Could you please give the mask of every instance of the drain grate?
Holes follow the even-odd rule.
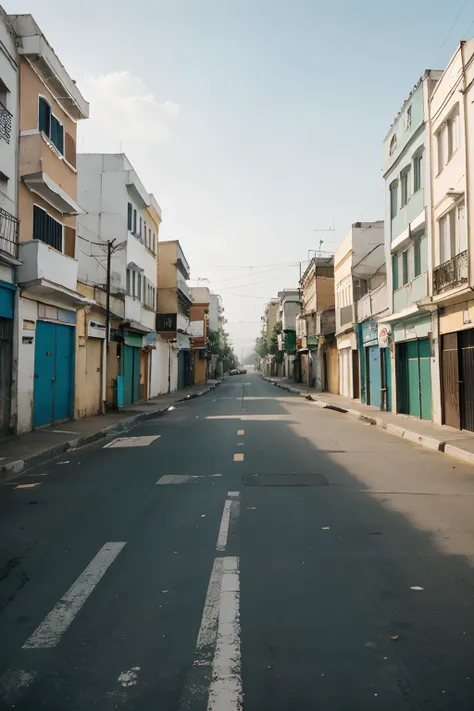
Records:
[[[249,486],[324,486],[328,485],[328,481],[322,474],[300,475],[296,474],[292,475],[275,475],[271,474],[267,475],[247,475],[243,477],[243,484]]]

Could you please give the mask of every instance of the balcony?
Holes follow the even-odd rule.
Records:
[[[83,296],[76,292],[78,269],[78,264],[77,260],[68,256],[39,240],[19,243],[19,258],[22,263],[18,270],[18,281],[25,290],[37,296],[46,296],[56,298],[69,304],[94,303],[91,299]]]
[[[407,284],[394,292],[393,296],[394,306],[394,313],[397,313],[415,304],[427,296],[428,290],[427,272],[426,271]]]
[[[76,215],[84,213],[76,203],[77,185],[77,173],[67,162],[51,141],[42,133],[20,136],[19,171],[20,178],[32,192],[36,193],[62,214]]]
[[[0,101],[0,138],[4,140],[8,143],[10,143],[12,120],[12,115],[4,105]]]
[[[177,286],[181,293],[186,297],[189,302],[193,302],[193,298],[185,279],[179,271],[177,273]]]
[[[468,282],[468,253],[467,250],[440,265],[433,270],[433,290],[435,295],[462,285]]]
[[[388,301],[387,286],[385,282],[375,289],[370,291],[361,299],[356,303],[357,321],[361,322],[378,314],[388,308]]]
[[[0,259],[3,252],[6,256],[6,261],[15,263],[18,258],[18,242],[19,222],[15,217],[0,207]]]

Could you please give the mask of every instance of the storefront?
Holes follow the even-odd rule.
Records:
[[[0,281],[0,437],[8,434],[10,426],[11,397],[12,381],[11,377],[12,373],[13,331],[13,323],[15,294],[16,286],[8,282]]]
[[[378,324],[373,320],[368,320],[357,326],[360,363],[361,391],[361,401],[365,404],[373,406],[387,411],[391,411],[391,369],[390,352],[385,348],[380,348],[378,336]]]
[[[445,307],[440,319],[441,366],[442,412],[443,424],[470,431],[474,431],[474,329],[471,325],[474,321],[474,300],[457,305]]]
[[[432,329],[431,314],[425,314],[394,324],[393,328],[395,347],[395,357],[397,400],[397,412],[414,416],[426,420],[432,420],[431,354],[430,334]]]
[[[342,337],[337,339],[337,344],[339,360],[339,394],[351,398],[359,398],[360,394],[359,379],[359,360],[355,333],[349,333]]]

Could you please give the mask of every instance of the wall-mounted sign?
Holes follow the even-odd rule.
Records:
[[[156,314],[156,332],[173,332],[177,330],[177,313],[170,313],[168,314]]]
[[[106,333],[106,329],[105,324],[103,324],[94,320],[89,320],[88,325],[88,337],[105,339]]]
[[[391,326],[387,324],[378,324],[378,340],[379,348],[386,348],[390,346],[391,330]]]

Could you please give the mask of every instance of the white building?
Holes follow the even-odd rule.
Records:
[[[368,292],[370,288],[374,288],[385,280],[384,270],[385,261],[384,250],[384,221],[357,222],[352,225],[335,252],[334,280],[335,284],[336,335],[339,358],[339,394],[356,399],[360,396],[358,351],[356,338],[354,304]]]
[[[18,60],[15,33],[6,14],[0,6],[0,345],[0,436],[7,434],[10,428],[11,406],[15,301],[14,266],[19,264],[18,259],[18,149],[19,123],[19,93]]]
[[[113,241],[113,253],[111,257],[111,293],[124,296],[124,309],[119,336],[123,343],[123,352],[119,353],[118,388],[118,407],[149,398],[154,369],[166,366],[156,361],[156,310],[158,267],[157,263],[158,233],[161,220],[161,210],[153,194],[147,192],[125,154],[78,154],[78,201],[87,213],[78,217],[78,239],[76,243],[76,255],[79,262],[79,281],[94,285],[104,285],[106,280],[106,244]]]

